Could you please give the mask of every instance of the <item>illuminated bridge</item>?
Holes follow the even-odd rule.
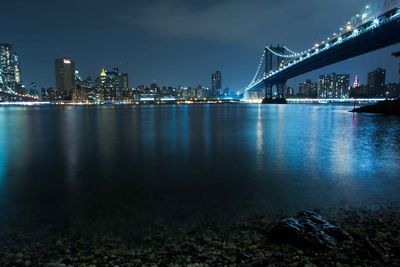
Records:
[[[237,93],[242,97],[246,92],[256,90],[265,89],[266,95],[263,103],[286,103],[285,96],[285,89],[287,80],[310,71],[379,49],[400,42],[400,0],[376,0],[375,2],[367,6],[358,14],[349,20],[339,31],[330,36],[325,40],[316,44],[307,50],[300,52],[293,51],[284,45],[275,47],[270,45],[266,46],[254,77],[248,86]]]
[[[27,94],[21,94],[9,89],[0,88],[0,103],[3,102],[9,102],[28,101],[38,101],[39,99],[38,97]]]

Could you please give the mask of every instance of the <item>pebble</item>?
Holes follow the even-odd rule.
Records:
[[[283,266],[299,266],[312,267],[329,265],[338,267],[361,266],[387,266],[388,262],[381,258],[372,256],[365,251],[363,236],[368,236],[377,246],[382,245],[390,254],[390,265],[395,266],[400,266],[400,243],[398,239],[400,231],[400,209],[392,208],[386,214],[384,209],[370,212],[342,210],[336,214],[328,214],[327,218],[354,237],[350,240],[339,243],[337,248],[333,250],[313,250],[269,242],[265,234],[282,218],[252,217],[225,224],[210,224],[197,226],[187,230],[179,230],[179,234],[175,235],[168,232],[165,227],[158,227],[153,233],[147,235],[147,242],[131,244],[126,243],[120,239],[114,239],[97,235],[92,239],[75,235],[61,235],[26,236],[22,238],[23,242],[18,242],[11,236],[0,244],[0,266],[36,266],[59,267],[80,266],[90,267],[105,266],[112,267],[167,266],[171,267],[180,266],[202,267],[215,266]]]

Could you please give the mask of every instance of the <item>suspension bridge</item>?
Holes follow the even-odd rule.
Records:
[[[350,19],[338,32],[334,33],[321,42],[316,43],[314,46],[301,52],[296,52],[284,45],[272,46],[274,45],[266,45],[255,74],[248,86],[238,92],[239,96],[244,97],[246,92],[263,89],[265,90],[265,98],[262,103],[287,104],[285,97],[286,85],[288,80],[302,74],[363,54],[395,44],[400,42],[400,0],[376,0],[368,5],[358,14]]]
[[[12,101],[10,102],[21,101],[38,101],[39,99],[39,97],[30,95],[29,94],[19,93],[9,88],[0,88],[0,104],[1,102],[5,102]]]

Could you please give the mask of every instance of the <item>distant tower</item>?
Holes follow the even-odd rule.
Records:
[[[62,98],[70,99],[74,90],[76,90],[76,76],[75,62],[69,58],[65,57],[66,58],[55,59],[55,89],[58,91]]]
[[[217,96],[222,95],[222,75],[220,71],[216,71],[216,72],[212,74],[212,92],[213,96]]]
[[[359,81],[358,75],[356,75],[355,78],[355,80],[353,84],[353,88],[358,88],[360,86]]]
[[[122,81],[122,86],[123,90],[128,90],[129,88],[129,80],[128,75],[127,73],[123,73],[121,77]]]

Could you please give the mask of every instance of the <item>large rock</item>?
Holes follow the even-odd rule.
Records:
[[[290,218],[284,219],[271,229],[269,237],[272,241],[280,243],[286,243],[300,248],[317,249],[329,249],[335,247],[340,242],[351,239],[351,236],[339,227],[333,225],[314,212],[302,211],[295,216]]]
[[[353,109],[352,112],[363,113],[375,113],[387,115],[400,115],[400,99],[396,99],[398,100],[387,100],[379,102],[376,104]]]

